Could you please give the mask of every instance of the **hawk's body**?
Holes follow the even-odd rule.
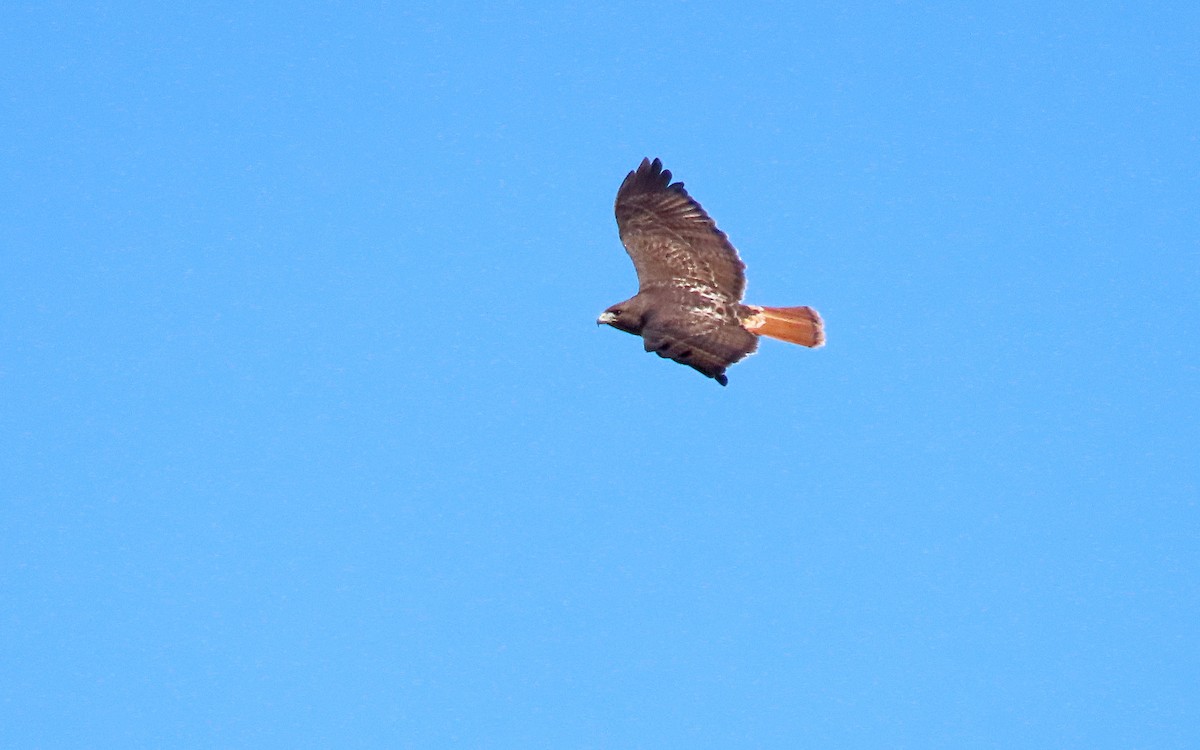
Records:
[[[645,349],[687,365],[725,385],[725,369],[757,349],[759,335],[766,335],[809,346],[820,346],[824,340],[820,317],[810,308],[766,308],[744,305],[741,301],[745,288],[744,265],[724,234],[679,182],[671,183],[671,172],[662,169],[661,161],[644,159],[637,170],[629,173],[618,191],[615,210],[621,239],[635,266],[640,290],[633,298],[608,308],[598,321],[643,337]]]

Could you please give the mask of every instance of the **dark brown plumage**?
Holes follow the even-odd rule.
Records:
[[[643,337],[646,350],[687,365],[726,386],[726,368],[756,350],[760,334],[812,347],[823,344],[823,325],[818,314],[809,307],[769,308],[741,304],[745,288],[744,265],[726,236],[679,182],[671,183],[671,172],[662,168],[661,160],[644,159],[636,170],[629,173],[618,191],[615,208],[620,237],[634,264],[640,284],[637,296],[608,308],[597,321]]]

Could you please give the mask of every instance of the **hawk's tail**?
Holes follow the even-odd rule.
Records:
[[[750,315],[743,320],[743,326],[749,331],[755,334],[809,347],[821,347],[825,342],[825,338],[822,319],[815,310],[808,306],[790,307],[770,307],[748,306]]]

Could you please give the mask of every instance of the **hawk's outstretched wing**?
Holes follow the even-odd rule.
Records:
[[[671,286],[694,292],[712,303],[734,304],[740,301],[745,289],[744,266],[735,249],[700,205],[689,196],[681,182],[671,183],[671,171],[663,169],[661,161],[644,159],[638,169],[629,173],[618,191],[615,208],[620,237],[635,266],[641,292]]]
[[[756,350],[758,343],[757,337],[738,325],[728,324],[698,326],[695,320],[685,317],[652,322],[643,328],[642,333],[645,349],[693,368],[723,385],[727,385],[726,368]]]

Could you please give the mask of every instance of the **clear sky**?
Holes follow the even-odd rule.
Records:
[[[0,747],[803,748],[1198,748],[1200,738],[1200,12],[1196,3],[789,3],[482,3],[7,3],[0,34]],[[749,266],[749,302],[816,306],[826,318],[829,344],[817,352],[772,342],[730,371],[728,388],[643,351],[639,340],[594,322],[600,311],[636,291],[611,213],[616,187],[644,156],[659,156],[728,233]]]

